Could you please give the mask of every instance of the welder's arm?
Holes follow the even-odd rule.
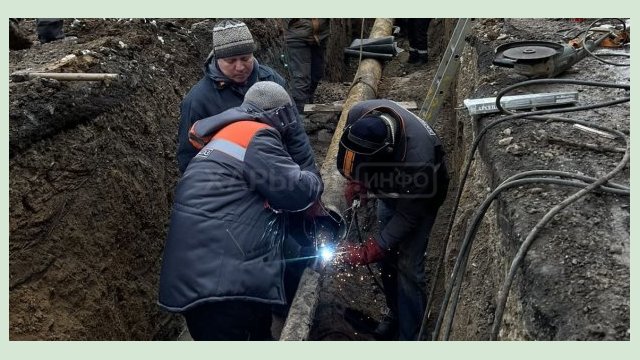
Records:
[[[311,171],[319,174],[319,171],[316,165],[314,154],[307,135],[304,129],[304,124],[299,120],[292,124],[291,124],[283,139],[288,151],[295,163],[296,163],[304,170]]]
[[[392,248],[401,241],[413,234],[420,225],[422,221],[424,221],[427,209],[424,198],[400,198],[397,203],[394,214],[388,223],[381,231],[379,241],[381,247],[386,248]]]

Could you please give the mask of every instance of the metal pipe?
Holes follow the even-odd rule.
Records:
[[[11,80],[15,82],[25,81],[36,78],[48,78],[63,81],[93,81],[114,80],[119,78],[120,74],[110,73],[57,73],[35,72],[16,72],[11,75]]]
[[[377,98],[377,87],[382,75],[382,64],[379,60],[371,59],[363,59],[359,66],[343,107],[341,115],[323,164],[321,168],[321,175],[325,184],[325,188],[322,199],[325,204],[334,206],[341,211],[347,207],[343,196],[344,179],[337,170],[335,162],[339,141],[345,126],[348,112],[353,105],[360,101]],[[307,340],[315,312],[322,283],[322,268],[314,267],[308,267],[303,274],[279,340]],[[391,35],[393,26],[393,19],[385,18],[377,18],[374,23],[369,38],[372,39]]]

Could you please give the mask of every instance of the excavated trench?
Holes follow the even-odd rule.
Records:
[[[178,103],[200,76],[200,66],[209,51],[212,20],[192,19],[83,19],[66,22],[65,31],[78,39],[47,44],[10,52],[10,71],[53,67],[60,72],[104,72],[124,74],[123,80],[114,82],[63,82],[41,79],[10,83],[10,267],[10,339],[15,340],[145,340],[176,339],[183,330],[182,318],[164,313],[155,305],[160,261],[178,173],[175,158]],[[506,86],[525,79],[506,70],[490,66],[493,47],[508,40],[551,38],[560,20],[480,19],[469,38],[457,76],[434,126],[444,141],[453,185],[432,232],[427,255],[429,288],[436,283],[425,333],[432,334],[468,221],[479,204],[501,181],[519,171],[543,168],[577,172],[599,177],[621,158],[620,152],[596,152],[557,142],[560,138],[612,146],[607,141],[557,124],[533,124],[520,120],[498,126],[481,142],[464,189],[450,238],[445,237],[466,154],[479,130],[497,116],[471,117],[461,103],[466,98],[490,97]],[[629,339],[629,197],[591,194],[556,216],[535,241],[512,285],[502,326],[501,339],[563,340]],[[488,340],[499,287],[522,240],[542,215],[571,192],[561,187],[537,185],[512,189],[492,204],[478,230],[464,277],[450,338],[457,340]],[[384,297],[375,282],[380,276],[375,267],[350,269],[335,264],[325,268],[306,340],[374,340],[371,331],[384,311]],[[377,97],[422,103],[456,21],[435,19],[430,26],[430,61],[425,65],[406,64],[406,52],[384,64]],[[315,103],[341,101],[348,93],[358,60],[343,57],[342,49],[360,35],[360,20],[333,19],[328,58],[327,70],[316,96]],[[285,53],[278,19],[245,19],[260,45],[256,57],[288,77],[281,55]],[[305,125],[319,164],[332,160],[325,158],[339,119],[339,113],[307,115]],[[578,63],[566,77],[628,83],[628,70],[603,67],[591,58]],[[629,105],[604,110],[594,110],[582,115],[629,134]],[[360,237],[376,230],[373,201],[358,211]],[[579,94],[586,101],[621,95],[615,90],[586,89]],[[628,165],[613,181],[629,185]],[[559,91],[563,86],[538,86],[538,91]],[[33,22],[23,21],[23,29],[33,30]],[[71,53],[76,58],[61,64],[60,60]],[[365,38],[374,20],[365,21]],[[405,38],[399,38],[399,46],[408,48]],[[358,232],[352,232],[350,241],[357,241]],[[504,146],[506,136],[514,146]],[[443,266],[437,266],[446,250]]]

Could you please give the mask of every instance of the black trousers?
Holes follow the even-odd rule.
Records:
[[[323,76],[324,70],[324,56],[326,44],[320,45],[312,45],[297,43],[287,43],[288,51],[289,65],[292,76],[291,85],[291,92],[299,113],[303,113],[304,104],[308,104],[313,102],[313,96],[318,85]]]
[[[251,340],[255,341],[268,340],[273,340],[271,333],[271,305],[250,301],[230,300],[202,304],[183,313],[190,333],[193,339],[197,341],[242,341]]]
[[[428,37],[427,33],[429,24],[431,20],[430,18],[419,18],[417,19],[413,18],[411,19],[407,19],[407,30],[409,43],[411,48],[424,51],[428,49]]]

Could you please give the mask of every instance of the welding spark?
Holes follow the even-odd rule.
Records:
[[[322,244],[319,250],[319,251],[321,259],[325,262],[328,262],[332,260],[335,255],[335,250],[330,246]]]

